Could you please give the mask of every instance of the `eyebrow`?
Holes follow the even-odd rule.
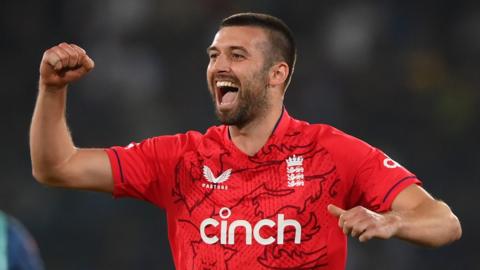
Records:
[[[240,50],[248,54],[248,51],[242,46],[229,46],[228,49],[231,50]],[[214,46],[211,46],[206,49],[207,54],[208,53],[210,53],[212,51],[219,51],[219,49],[218,48]]]

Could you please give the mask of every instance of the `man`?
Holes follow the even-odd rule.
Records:
[[[395,237],[425,246],[438,247],[459,239],[461,232],[459,221],[446,204],[432,198],[420,185],[420,181],[411,173],[379,150],[330,126],[303,122],[290,117],[283,106],[284,95],[294,69],[296,54],[295,44],[289,28],[277,18],[265,14],[244,13],[225,18],[207,52],[210,60],[207,70],[207,81],[219,119],[223,125],[209,128],[205,134],[193,131],[171,136],[160,136],[126,146],[103,149],[81,149],[74,147],[65,119],[67,84],[84,77],[95,65],[83,49],[73,44],[63,43],[46,51],[40,66],[39,93],[32,122],[30,139],[33,173],[37,180],[48,185],[113,193],[115,197],[128,196],[148,201],[166,210],[169,228],[168,232],[175,265],[180,269],[345,269],[347,234],[363,242],[375,238],[387,239]]]

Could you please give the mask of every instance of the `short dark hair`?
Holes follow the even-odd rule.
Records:
[[[272,49],[276,50],[273,56],[275,61],[284,60],[289,67],[289,73],[285,85],[285,89],[289,84],[294,70],[296,59],[296,44],[291,30],[281,19],[267,14],[255,13],[248,12],[250,13],[240,13],[232,15],[224,19],[220,24],[220,28],[231,26],[251,26],[260,27],[266,29],[268,37],[269,37]]]

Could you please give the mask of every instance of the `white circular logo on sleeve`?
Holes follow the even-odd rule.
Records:
[[[388,157],[384,159],[383,164],[386,168],[390,168],[391,169],[396,168],[401,166],[400,164]]]

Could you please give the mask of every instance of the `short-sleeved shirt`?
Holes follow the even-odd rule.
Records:
[[[249,156],[238,149],[229,136],[228,125],[210,127],[204,134],[195,131],[169,136],[159,136],[125,146],[106,149],[109,157],[114,178],[114,197],[133,197],[150,202],[166,211],[169,239],[176,269],[344,269],[346,261],[346,237],[338,226],[337,219],[328,213],[327,204],[334,204],[345,209],[362,206],[377,212],[389,211],[393,200],[400,191],[412,184],[421,184],[417,177],[379,150],[356,138],[346,134],[328,125],[307,123],[291,118],[285,110],[266,144],[254,156]]]

